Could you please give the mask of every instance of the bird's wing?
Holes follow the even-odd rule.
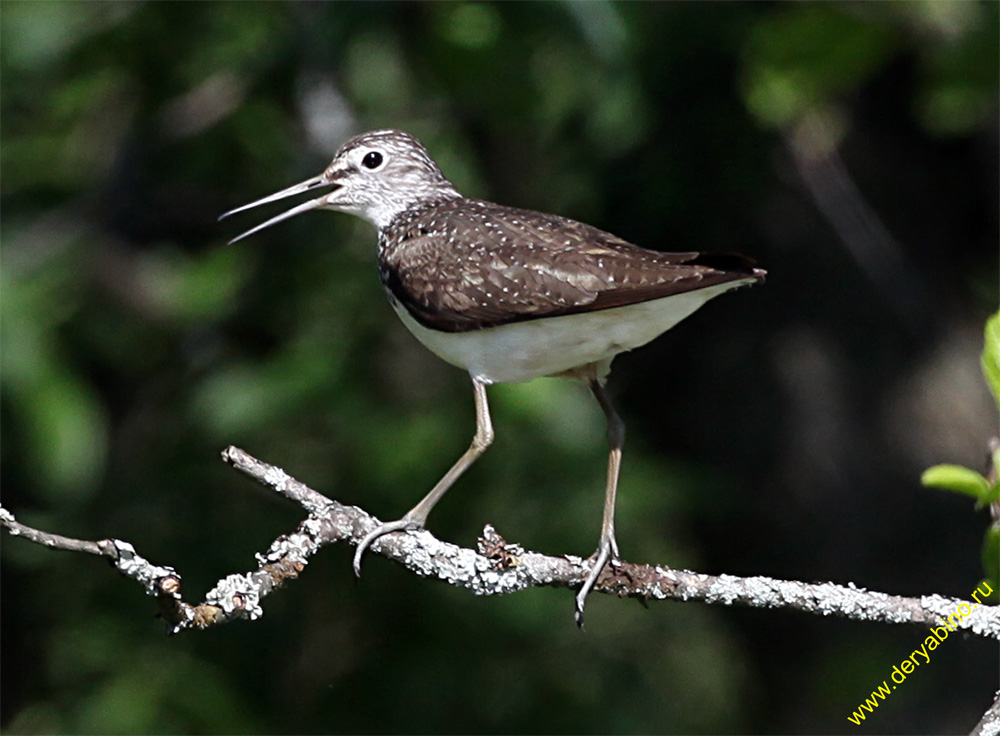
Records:
[[[382,234],[380,268],[384,285],[422,325],[445,332],[460,332],[527,320],[618,307],[738,280],[764,276],[751,260],[735,255],[707,256],[696,253],[663,253],[642,249],[596,228],[561,217],[466,199],[447,202],[402,217]]]

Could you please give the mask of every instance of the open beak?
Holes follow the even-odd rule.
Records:
[[[237,213],[266,204],[320,188],[326,186],[332,186],[336,189],[338,185],[328,180],[325,175],[319,175],[278,192],[224,213],[217,219],[221,220]],[[327,194],[301,204],[266,221],[230,240],[229,244],[234,243],[275,224],[307,211],[319,208],[327,203]]]

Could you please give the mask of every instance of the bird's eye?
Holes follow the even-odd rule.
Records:
[[[382,164],[383,160],[382,154],[376,151],[371,151],[365,155],[362,161],[362,165],[366,168],[372,170],[376,169]]]

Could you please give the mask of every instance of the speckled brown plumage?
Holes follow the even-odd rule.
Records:
[[[639,248],[609,233],[563,217],[466,198],[448,198],[404,211],[379,233],[379,270],[385,288],[418,322],[431,329],[448,332],[461,332],[535,319],[623,306],[763,274],[749,259],[736,255],[707,256],[697,253],[662,253]]]

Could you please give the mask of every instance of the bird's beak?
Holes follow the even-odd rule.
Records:
[[[322,174],[268,196],[229,211],[217,218],[221,220],[234,214],[262,205],[287,198],[325,186],[332,186],[336,189],[338,185]],[[290,209],[266,221],[230,240],[229,244],[234,243],[275,224],[307,211],[322,207],[328,200],[329,193],[315,199],[308,201]]]

